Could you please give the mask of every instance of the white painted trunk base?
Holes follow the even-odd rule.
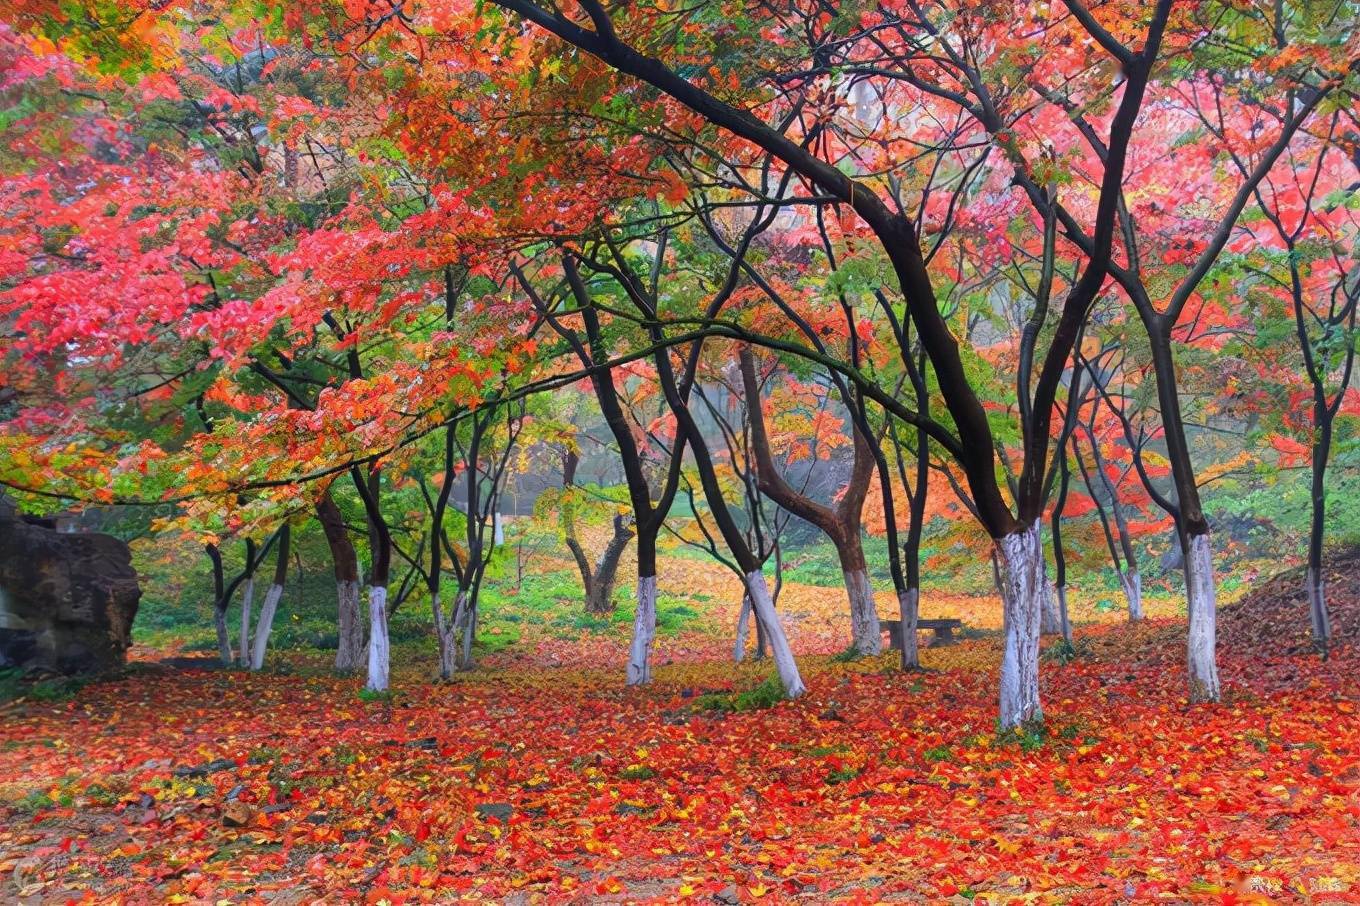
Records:
[[[882,647],[881,629],[876,609],[873,590],[866,569],[843,571],[843,579],[849,601],[852,627],[852,644],[858,653],[864,655],[876,655],[881,653]]]
[[[631,686],[645,684],[651,681],[651,652],[656,632],[657,579],[654,575],[638,578],[636,593],[637,604],[628,664],[626,674],[626,683]]]
[[[1211,549],[1208,535],[1195,535],[1190,538],[1186,566],[1189,625],[1187,647],[1187,659],[1191,702],[1219,701],[1221,693],[1216,661],[1216,592]]]
[[[996,544],[1003,599],[1004,645],[1000,682],[1000,724],[1004,731],[1042,718],[1038,679],[1038,663],[1041,611],[1047,592],[1040,527],[1037,520],[1031,527],[999,539]]]
[[[390,666],[390,645],[389,641],[386,609],[387,589],[381,586],[372,586],[369,593],[369,605],[370,627],[366,690],[381,692],[388,690]]]
[[[284,590],[283,585],[271,584],[267,592],[258,617],[252,642],[250,665],[251,671],[258,671],[262,669],[276,611]]]
[[[754,612],[765,632],[775,663],[777,672],[785,691],[785,696],[790,699],[799,697],[806,691],[786,636],[779,614],[775,611],[764,575],[761,571],[756,570],[746,575],[746,584]]]
[[[254,588],[254,578],[249,578],[245,583],[243,590],[241,616],[241,623],[239,643],[238,664],[242,667],[247,667],[250,662],[250,635],[252,603]]]
[[[903,669],[915,669],[919,667],[919,645],[917,628],[919,613],[919,588],[908,588],[899,593],[898,598],[902,638],[902,651],[901,664]]]
[[[365,635],[361,607],[360,584],[356,579],[351,581],[337,581],[338,621],[338,642],[335,666],[338,671],[346,672],[359,670],[363,664],[365,645]]]
[[[1144,616],[1142,601],[1141,574],[1136,570],[1130,570],[1119,574],[1119,580],[1128,605],[1128,618],[1130,622],[1136,622],[1142,620]]]
[[[1331,636],[1330,619],[1325,597],[1325,582],[1316,571],[1309,567],[1306,573],[1305,583],[1313,635],[1315,645],[1324,653],[1327,649]]]
[[[744,593],[736,629],[736,635],[733,654],[734,662],[740,663],[745,660],[746,650],[749,634],[750,617],[752,612],[751,601],[748,593]]]

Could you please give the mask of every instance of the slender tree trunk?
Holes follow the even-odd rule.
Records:
[[[1042,720],[1038,678],[1038,659],[1042,600],[1047,590],[1044,576],[1042,539],[1037,519],[1030,527],[998,539],[996,543],[997,560],[1003,589],[1004,647],[1000,685],[1000,724],[1004,731]]]
[[[290,549],[291,527],[286,523],[280,528],[275,571],[272,582],[265,596],[256,624],[250,656],[250,670],[255,671],[262,670],[272,629],[272,624],[285,587]]]
[[[207,544],[206,550],[212,562],[214,589],[214,622],[220,658],[223,666],[230,666],[233,661],[233,654],[226,617],[228,601],[226,591],[225,577],[220,549],[214,544]]]
[[[1216,661],[1216,595],[1210,539],[1207,533],[1190,535],[1186,546],[1185,569],[1187,588],[1189,620],[1187,655],[1191,702],[1218,702],[1221,693]]]
[[[903,670],[919,669],[919,644],[918,635],[919,607],[919,586],[910,586],[898,594],[902,651],[901,664]]]
[[[251,614],[255,580],[253,573],[247,577],[243,586],[238,658],[238,665],[242,667],[248,667],[250,663],[250,644]]]
[[[474,597],[469,593],[463,610],[464,616],[464,623],[461,641],[461,654],[457,664],[457,669],[464,672],[473,670],[475,666],[472,651],[478,620],[477,605]]]
[[[1058,497],[1053,508],[1050,522],[1054,557],[1055,572],[1053,591],[1056,595],[1060,630],[1063,638],[1070,646],[1073,640],[1070,618],[1067,605],[1066,558],[1062,534],[1062,526],[1063,512],[1070,487],[1070,470],[1067,458],[1066,441],[1057,451],[1060,481]]]
[[[1305,582],[1314,645],[1323,656],[1327,656],[1331,638],[1330,618],[1326,602],[1323,575],[1323,554],[1326,506],[1325,474],[1330,451],[1332,427],[1329,413],[1321,402],[1314,406],[1315,439],[1312,451],[1311,504],[1311,515],[1307,566]]]
[[[1138,622],[1145,618],[1142,602],[1141,576],[1136,567],[1128,570],[1120,570],[1118,574],[1120,585],[1127,602],[1129,622]]]
[[[1058,603],[1055,585],[1046,578],[1046,568],[1041,601],[1041,635],[1058,635],[1063,634],[1062,618]]]
[[[761,570],[754,570],[746,575],[746,586],[758,621],[763,627],[771,649],[777,672],[787,698],[797,698],[807,690],[802,681],[780,619],[772,603],[765,578]]]
[[[742,603],[737,624],[733,656],[736,663],[744,662],[749,634],[749,627],[752,608],[749,593],[743,592]]]

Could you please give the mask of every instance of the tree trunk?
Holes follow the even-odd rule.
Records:
[[[334,669],[341,672],[357,671],[363,666],[365,640],[360,595],[360,579],[357,555],[340,511],[333,498],[329,488],[316,503],[316,513],[326,538],[332,559],[337,588],[337,626],[338,642]]]
[[[1216,598],[1211,546],[1208,534],[1189,535],[1186,556],[1186,574],[1189,620],[1187,655],[1191,702],[1219,701],[1221,693],[1216,661]]]
[[[215,610],[214,620],[220,658],[223,666],[229,666],[233,663],[234,657],[228,630],[225,608]]]
[[[432,597],[432,606],[439,649],[440,679],[450,679],[457,669],[457,623],[465,606],[466,594],[460,591],[456,599],[453,613],[446,619],[443,613],[438,594]]]
[[[475,603],[469,595],[463,610],[463,627],[461,643],[461,653],[457,665],[458,671],[470,671],[474,669],[475,665],[472,654],[472,649],[475,636],[477,621],[477,608]]]
[[[1066,588],[1066,584],[1056,586],[1056,593],[1061,622],[1063,639],[1071,646],[1073,639],[1067,603]]]
[[[919,587],[911,586],[898,595],[899,611],[901,627],[901,669],[906,670],[914,670],[919,668],[919,645],[917,628],[919,615]]]
[[[369,619],[370,623],[366,689],[375,692],[384,692],[388,689],[390,669],[390,648],[387,619],[387,588],[381,585],[370,586],[369,597]]]
[[[208,544],[205,549],[212,563],[214,588],[214,623],[221,662],[225,666],[231,666],[233,659],[233,653],[226,620],[227,596],[223,562],[219,548],[213,544]]]
[[[1058,605],[1054,586],[1048,581],[1045,570],[1041,600],[1041,635],[1056,635],[1064,633],[1061,614]]]
[[[647,684],[651,679],[650,655],[656,632],[657,579],[655,575],[638,577],[636,593],[636,610],[626,681],[630,686]]]
[[[248,667],[250,662],[250,632],[252,603],[254,588],[254,576],[250,575],[243,586],[238,659],[238,665],[242,667]]]
[[[1331,638],[1331,626],[1324,590],[1322,554],[1325,529],[1326,498],[1325,473],[1330,452],[1332,428],[1330,415],[1322,404],[1315,404],[1314,418],[1316,438],[1312,448],[1311,514],[1306,577],[1306,590],[1314,643],[1319,652],[1326,658]]]
[[[787,699],[796,698],[807,692],[802,680],[778,614],[774,608],[765,578],[761,571],[755,570],[746,575],[746,585],[756,617],[764,629],[769,642],[778,675]]]
[[[619,562],[633,534],[626,517],[622,515],[616,515],[613,522],[614,530],[613,536],[600,557],[593,572],[593,580],[588,591],[586,606],[587,612],[595,614],[603,614],[612,613],[614,609],[613,594]]]
[[[859,565],[843,569],[843,579],[849,601],[852,627],[852,644],[856,652],[862,655],[878,655],[882,648],[881,629],[877,613],[872,586],[861,553]]]
[[[1136,569],[1119,571],[1119,580],[1128,605],[1128,618],[1131,623],[1141,621],[1144,617],[1142,598],[1141,575]]]
[[[1005,639],[1000,681],[1000,725],[1004,731],[1042,720],[1038,678],[1038,659],[1042,600],[1047,591],[1043,566],[1043,551],[1038,519],[1029,528],[1004,536],[996,541],[998,572],[1002,585],[1004,631]]]
[[[744,592],[737,625],[734,646],[734,662],[739,663],[744,662],[749,634],[749,626],[752,609],[749,593]]]
[[[258,671],[262,669],[275,615],[283,593],[286,579],[290,552],[291,528],[286,522],[279,530],[275,570],[272,583],[266,594],[257,620],[251,648],[249,668],[253,671]]]

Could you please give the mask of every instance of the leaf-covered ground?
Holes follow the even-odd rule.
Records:
[[[764,665],[732,666],[724,632],[680,633],[664,642],[657,682],[645,691],[621,689],[615,632],[552,642],[531,636],[490,659],[486,669],[440,686],[425,680],[428,664],[404,664],[391,701],[363,701],[358,681],[330,678],[314,658],[294,657],[282,671],[254,676],[202,667],[143,664],[122,680],[89,686],[68,701],[19,701],[0,719],[0,900],[149,902],[670,901],[962,901],[1118,902],[1160,897],[1176,901],[1360,901],[1360,655],[1350,634],[1328,662],[1271,642],[1272,634],[1307,618],[1297,600],[1267,594],[1225,608],[1221,663],[1228,698],[1221,706],[1187,706],[1177,623],[1163,616],[1136,628],[1110,623],[1084,627],[1076,659],[1043,664],[1047,732],[999,739],[993,730],[998,642],[989,636],[925,652],[926,675],[899,674],[892,656],[844,663],[823,654],[803,658],[810,695],[759,709]],[[1348,634],[1360,601],[1335,600]],[[820,618],[808,603],[805,639]]]

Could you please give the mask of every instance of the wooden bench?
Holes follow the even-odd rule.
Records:
[[[950,618],[946,619],[917,619],[917,630],[933,630],[931,647],[951,645],[956,641],[953,632],[962,627],[962,620]],[[902,650],[902,629],[900,620],[880,620],[881,629],[889,633],[890,639],[889,650]]]

